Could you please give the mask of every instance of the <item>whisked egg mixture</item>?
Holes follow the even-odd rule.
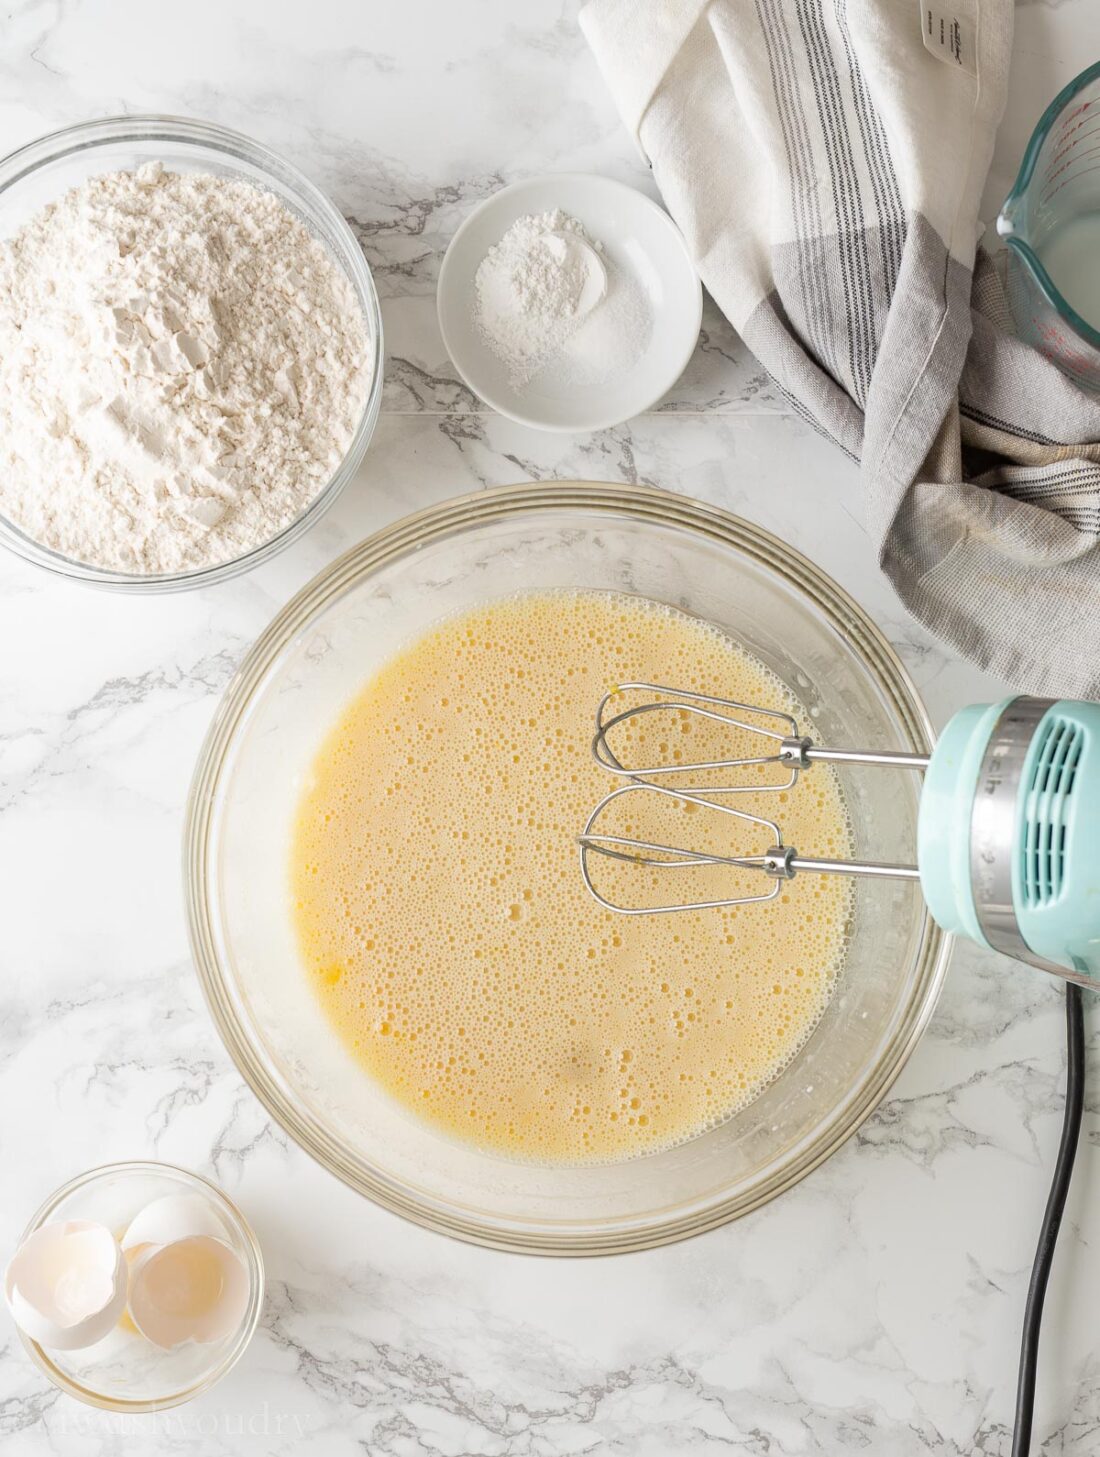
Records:
[[[645,599],[612,593],[560,592],[519,596],[443,622],[399,653],[364,685],[321,746],[301,798],[290,856],[293,912],[307,974],[336,1032],[372,1078],[415,1114],[451,1135],[513,1158],[571,1164],[625,1159],[691,1138],[745,1106],[790,1063],[822,1016],[844,960],[853,893],[848,879],[804,875],[784,885],[773,903],[667,915],[623,917],[596,904],[581,882],[576,838],[594,805],[615,783],[590,754],[595,705],[615,683],[644,679],[784,709],[805,720],[788,691],[766,667],[710,625]],[[823,856],[849,855],[852,835],[840,786],[829,766],[817,765],[788,792],[739,796],[739,807],[780,821],[788,843]],[[624,795],[605,829],[729,854],[764,849],[771,836],[661,796]],[[662,871],[600,860],[601,889],[623,902],[643,904],[767,890],[766,878],[718,868]],[[612,741],[622,762],[689,761],[740,752],[729,732],[697,720],[662,711]]]

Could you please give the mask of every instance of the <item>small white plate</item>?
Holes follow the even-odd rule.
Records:
[[[701,323],[702,290],[684,239],[667,214],[647,197],[627,185],[595,175],[552,174],[511,184],[478,206],[455,233],[442,263],[437,290],[438,319],[445,346],[459,375],[489,406],[519,423],[562,432],[604,429],[637,415],[659,401],[683,371],[695,347]],[[547,367],[519,389],[510,384],[507,368],[481,339],[475,317],[475,277],[482,259],[519,217],[560,209],[580,220],[592,240],[602,243],[611,273],[633,278],[646,301],[652,325],[647,343],[638,358],[611,372],[606,382],[569,378],[562,368]]]

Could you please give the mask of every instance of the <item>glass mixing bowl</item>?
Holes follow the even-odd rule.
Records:
[[[360,465],[374,430],[380,408],[383,376],[383,340],[381,314],[370,270],[346,220],[332,202],[300,172],[274,152],[244,136],[209,123],[162,116],[135,116],[106,119],[74,126],[41,138],[0,161],[0,238],[10,237],[40,210],[91,177],[160,160],[169,171],[210,173],[242,180],[277,196],[323,243],[350,280],[362,311],[371,351],[371,383],[362,414],[344,457],[329,481],[286,528],[235,558],[206,567],[164,574],[137,574],[105,569],[61,555],[38,542],[0,514],[0,543],[30,562],[76,580],[121,591],[153,593],[207,585],[247,571],[292,543],[331,505]]]
[[[452,1141],[398,1106],[341,1047],[309,987],[297,951],[289,910],[288,843],[299,790],[319,742],[349,698],[397,648],[444,616],[529,589],[608,589],[666,602],[717,624],[771,667],[808,709],[807,729],[825,743],[929,751],[929,723],[898,657],[865,613],[812,563],[766,532],[715,508],[655,490],[586,483],[557,483],[480,492],[409,517],[367,540],[335,562],[284,609],[254,646],[225,695],[203,749],[190,794],[185,853],[189,922],[196,965],[218,1029],[245,1078],[281,1126],[323,1165],[376,1202],[433,1229],[491,1246],[547,1254],[601,1254],[650,1246],[696,1233],[753,1209],[794,1184],[849,1137],[884,1095],[928,1022],[944,973],[947,945],[912,883],[858,881],[850,952],[841,981],[818,1027],[797,1058],[752,1104],[718,1127],[667,1151],[604,1166],[554,1167],[512,1162]],[[914,855],[919,779],[912,772],[841,771],[853,818],[857,856],[906,861]]]

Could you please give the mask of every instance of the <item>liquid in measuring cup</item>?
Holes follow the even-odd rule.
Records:
[[[1037,250],[1040,260],[1058,291],[1074,311],[1088,324],[1100,332],[1100,211],[1071,218],[1047,238]]]
[[[1055,98],[1040,121],[1026,151],[1016,183],[997,220],[998,231],[1006,242],[1008,295],[1018,333],[1082,387],[1100,394],[1100,102],[1100,66],[1098,62],[1080,75]]]

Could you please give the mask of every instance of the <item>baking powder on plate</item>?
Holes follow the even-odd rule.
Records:
[[[644,294],[628,271],[612,262],[602,244],[589,236],[581,222],[560,209],[518,218],[486,255],[477,269],[475,315],[481,339],[507,368],[510,386],[518,391],[533,380],[550,387],[559,382],[599,385],[635,363],[648,344],[652,323]]]

